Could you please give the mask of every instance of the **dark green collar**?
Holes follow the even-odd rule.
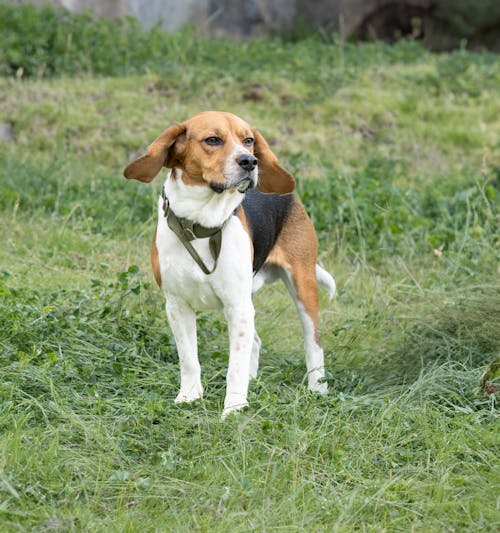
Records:
[[[186,218],[177,217],[173,211],[169,208],[169,202],[164,190],[162,188],[163,210],[168,226],[176,235],[194,260],[205,274],[210,274],[215,271],[220,253],[222,241],[222,231],[227,221],[227,219],[220,227],[210,228],[205,227]],[[191,241],[200,238],[209,238],[209,248],[215,263],[210,271],[191,243]]]

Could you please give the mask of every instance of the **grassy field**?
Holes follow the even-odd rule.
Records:
[[[0,523],[2,531],[497,531],[500,527],[500,438],[494,368],[486,391],[480,379],[500,352],[500,298],[498,280],[498,202],[500,190],[500,59],[489,53],[430,54],[415,43],[354,45],[316,39],[292,43],[264,39],[242,44],[205,40],[188,33],[170,38],[167,50],[142,68],[105,78],[92,71],[38,78],[10,77],[0,78],[0,122],[11,122],[14,140],[0,143],[0,222],[4,232],[0,252]],[[228,110],[242,116],[262,131],[282,163],[298,177],[298,191],[318,229],[322,263],[337,279],[338,295],[332,304],[322,295],[321,332],[328,367],[329,395],[320,398],[307,391],[300,325],[283,287],[274,284],[256,295],[257,326],[263,341],[260,377],[251,384],[249,409],[223,423],[220,419],[227,361],[227,330],[220,314],[200,314],[198,333],[206,398],[189,406],[174,405],[178,382],[177,353],[164,315],[162,296],[152,281],[148,255],[161,179],[148,185],[124,181],[120,171],[166,127],[206,108]]]

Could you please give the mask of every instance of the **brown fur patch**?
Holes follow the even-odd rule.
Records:
[[[159,287],[161,288],[161,276],[159,260],[158,252],[156,244],[156,239],[157,229],[155,226],[155,230],[151,250],[151,260],[154,277]]]
[[[297,297],[314,324],[316,341],[319,345],[319,334],[317,329],[319,306],[316,271],[316,264],[318,249],[317,237],[312,224],[304,208],[298,199],[295,199],[278,239],[266,262],[284,268],[290,272]]]

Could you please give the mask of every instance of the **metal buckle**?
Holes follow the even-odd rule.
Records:
[[[166,219],[169,211],[169,202],[167,197],[166,196],[164,188],[162,188],[161,196],[163,200],[163,205],[162,207],[163,209],[164,216]]]

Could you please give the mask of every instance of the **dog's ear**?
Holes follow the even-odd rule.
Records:
[[[124,171],[124,176],[128,179],[136,179],[143,182],[151,182],[159,172],[163,166],[172,168],[178,160],[181,155],[175,141],[179,141],[182,135],[185,134],[186,128],[185,124],[175,124],[160,134],[154,142],[148,148],[147,153],[135,160],[126,167]]]
[[[255,141],[254,146],[254,154],[258,161],[258,187],[261,192],[268,193],[286,194],[292,192],[295,187],[295,181],[292,175],[281,166],[262,135],[257,130],[253,130],[254,137]]]

